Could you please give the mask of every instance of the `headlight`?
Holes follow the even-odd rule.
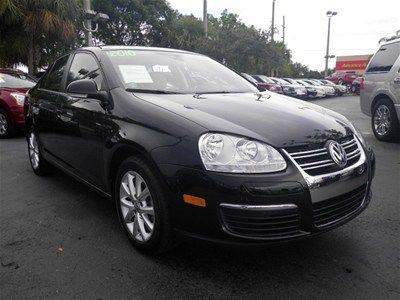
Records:
[[[24,105],[25,98],[25,94],[19,93],[10,93],[10,97],[11,95],[14,99],[16,101],[17,105],[22,106]]]
[[[245,138],[225,134],[213,133],[206,133],[201,136],[199,140],[199,150],[201,158],[206,169],[210,171],[237,173],[267,173],[280,171],[286,168],[286,161],[278,151],[269,145],[256,141]]]

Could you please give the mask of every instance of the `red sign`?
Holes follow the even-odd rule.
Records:
[[[370,60],[349,60],[347,61],[337,61],[336,64],[336,70],[365,70],[369,61]]]

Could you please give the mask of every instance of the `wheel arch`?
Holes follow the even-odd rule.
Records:
[[[385,93],[380,93],[378,94],[377,94],[374,98],[371,103],[371,106],[370,111],[371,109],[371,113],[372,115],[373,111],[379,100],[386,98],[390,100],[393,104],[393,101],[391,97]]]
[[[139,156],[147,162],[152,169],[159,173],[157,165],[149,153],[141,146],[135,143],[126,143],[116,146],[114,151],[110,154],[107,165],[106,173],[107,183],[106,181],[107,189],[109,190],[111,195],[113,195],[113,191],[115,182],[115,178],[119,168],[122,162],[126,159],[133,156]]]

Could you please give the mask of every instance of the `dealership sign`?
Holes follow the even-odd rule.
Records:
[[[356,71],[359,73],[363,73],[365,70],[372,55],[355,55],[353,56],[339,56],[337,57],[336,66],[336,70],[339,71],[344,71],[349,70]]]

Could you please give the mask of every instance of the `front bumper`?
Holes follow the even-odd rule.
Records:
[[[364,161],[358,166],[339,175],[329,176],[320,181],[311,181],[299,172],[295,164],[289,162],[286,171],[274,174],[247,175],[216,173],[173,165],[159,165],[160,169],[166,180],[171,192],[170,209],[176,231],[182,235],[216,242],[234,244],[272,244],[295,240],[321,233],[346,223],[364,210],[369,204],[371,197],[370,187],[374,172],[375,161],[373,151],[366,151]],[[202,208],[185,203],[181,200],[184,193],[206,199],[206,207]],[[347,213],[341,213],[338,218],[324,220],[332,214],[331,208],[341,210],[337,203],[352,201],[352,209]]]

